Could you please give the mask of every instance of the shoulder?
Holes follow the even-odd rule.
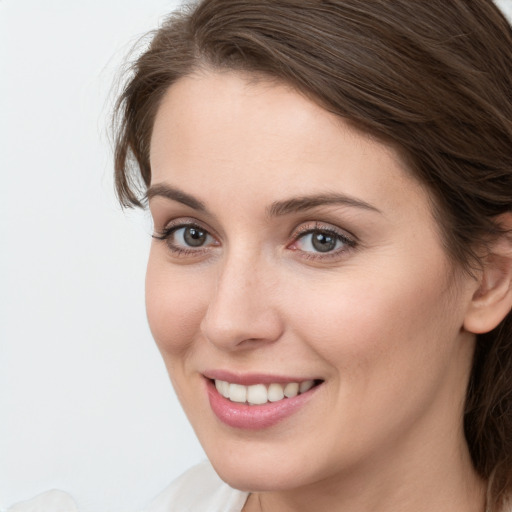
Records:
[[[78,509],[75,503],[67,493],[56,490],[52,490],[43,493],[29,500],[18,503],[7,509],[7,512],[78,512]]]
[[[220,479],[209,462],[206,461],[191,468],[173,482],[146,508],[143,512],[241,512],[249,493],[236,490],[230,487]]]

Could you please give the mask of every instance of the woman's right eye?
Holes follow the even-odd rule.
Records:
[[[216,240],[206,229],[194,224],[180,224],[167,227],[161,232],[153,235],[153,238],[165,241],[172,252],[179,254],[188,254],[197,252],[210,246],[219,245]]]
[[[200,228],[191,226],[189,227],[184,227],[177,229],[173,232],[173,238],[174,243],[180,246],[194,247],[200,247],[208,243],[212,237],[204,230]]]

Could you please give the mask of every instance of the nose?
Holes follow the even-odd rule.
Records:
[[[281,336],[283,328],[282,320],[276,300],[278,288],[275,276],[275,265],[266,266],[262,264],[258,257],[248,258],[241,254],[227,259],[218,270],[215,285],[209,305],[201,323],[201,330],[206,339],[217,347],[226,350],[236,350],[249,349],[276,341]]]

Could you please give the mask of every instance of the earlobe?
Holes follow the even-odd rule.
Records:
[[[503,235],[491,246],[478,280],[479,285],[473,296],[465,317],[464,326],[466,330],[475,334],[480,334],[488,332],[496,328],[505,317],[512,310],[512,235],[508,233]],[[500,215],[500,225],[508,230],[512,229],[512,214]]]

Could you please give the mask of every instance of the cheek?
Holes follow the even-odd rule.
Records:
[[[354,446],[366,450],[376,448],[379,442],[405,432],[416,419],[422,416],[432,403],[448,389],[450,393],[447,400],[458,400],[460,387],[449,379],[458,379],[461,375],[453,366],[457,362],[455,343],[459,331],[453,318],[445,314],[450,296],[431,275],[428,285],[418,279],[383,279],[377,280],[360,278],[353,281],[354,287],[337,284],[322,287],[308,296],[296,290],[294,295],[296,326],[301,338],[329,368],[328,378],[333,385],[329,386],[330,414],[336,418],[331,424],[333,435],[340,435],[352,440]],[[307,296],[307,300],[296,300],[300,296]]]
[[[450,318],[445,313],[449,309],[445,275],[421,277],[413,274],[406,280],[388,270],[387,273],[348,276],[341,282],[325,283],[317,288],[310,287],[311,294],[304,294],[296,290],[290,297],[295,306],[295,317],[300,320],[299,330],[317,354],[339,372],[340,377],[357,374],[367,381],[377,374],[382,378],[396,374],[404,377],[419,371],[419,367],[438,363],[441,358],[440,352],[451,350],[448,341],[457,337],[458,329],[452,308]],[[297,296],[302,296],[305,300],[296,301]]]
[[[156,257],[151,253],[149,258],[146,276],[146,308],[149,325],[153,336],[168,368],[174,363],[174,359],[185,357],[191,349],[194,340],[198,332],[207,304],[205,284],[196,273],[184,267],[176,267]]]

